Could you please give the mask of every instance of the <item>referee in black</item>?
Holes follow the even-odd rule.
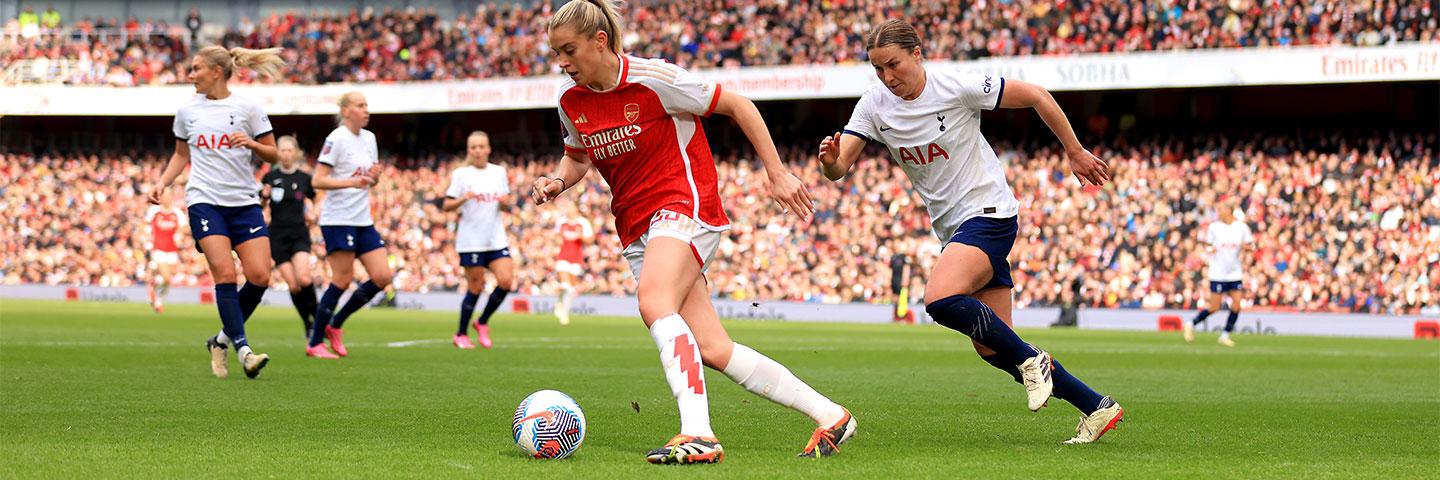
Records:
[[[287,135],[279,138],[277,142],[279,158],[278,167],[271,169],[262,179],[262,202],[268,205],[271,253],[274,261],[290,291],[292,301],[303,322],[308,339],[317,306],[317,297],[313,284],[311,261],[311,241],[310,226],[315,223],[315,216],[306,212],[313,212],[315,192],[311,185],[311,176],[298,168],[304,156],[295,138]]]

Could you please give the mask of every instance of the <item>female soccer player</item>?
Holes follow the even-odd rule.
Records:
[[[1044,407],[1052,394],[1071,403],[1084,414],[1075,437],[1065,443],[1087,443],[1096,440],[1122,418],[1122,408],[1111,399],[1100,395],[1071,375],[1047,353],[1022,341],[1010,327],[1013,285],[1006,258],[1016,238],[1019,204],[1006,182],[1005,170],[980,132],[980,111],[998,108],[1034,108],[1064,145],[1073,171],[1082,183],[1100,185],[1109,180],[1108,166],[1081,146],[1059,106],[1044,88],[1020,81],[923,67],[919,36],[911,25],[901,20],[889,20],[875,27],[864,40],[870,60],[881,83],[862,95],[845,130],[821,141],[818,158],[830,180],[843,179],[868,141],[885,144],[925,201],[936,235],[947,244],[929,277],[925,293],[926,311],[940,324],[969,335],[982,358],[1025,385],[1032,412]]]
[[[258,196],[260,188],[254,178],[253,155],[270,164],[278,159],[270,120],[256,101],[229,92],[227,82],[237,68],[247,68],[274,79],[286,63],[278,56],[279,48],[256,50],[212,46],[203,48],[191,60],[190,80],[198,93],[178,111],[174,121],[175,150],[157,185],[149,191],[149,201],[157,205],[188,163],[192,168],[185,187],[189,221],[198,249],[205,255],[215,286],[215,300],[223,326],[221,332],[207,340],[213,375],[222,378],[228,375],[226,344],[234,345],[246,376],[253,379],[269,361],[268,355],[252,352],[243,325],[258,305],[269,283],[271,267],[266,228]],[[247,283],[238,290],[232,250],[237,254]]]
[[[169,288],[171,279],[174,274],[174,266],[179,263],[179,251],[176,239],[180,225],[184,217],[183,212],[174,206],[173,201],[168,193],[162,193],[159,204],[150,206],[146,213],[146,220],[150,227],[150,284],[148,290],[149,298],[156,313],[164,313],[163,299]]]
[[[459,349],[472,349],[476,346],[469,340],[468,327],[476,304],[485,284],[485,273],[487,269],[495,275],[496,284],[480,317],[474,321],[478,340],[484,348],[491,348],[492,341],[488,333],[488,321],[514,286],[514,263],[510,256],[505,224],[501,216],[501,204],[510,198],[511,191],[505,167],[488,162],[492,147],[487,133],[475,130],[467,139],[466,165],[453,171],[442,207],[445,211],[461,210],[461,217],[457,230],[456,247],[466,278],[466,293],[461,304],[459,326],[452,343]]]
[[[1211,293],[1206,303],[1206,308],[1201,309],[1191,323],[1183,325],[1183,337],[1188,342],[1194,342],[1193,326],[1202,322],[1214,311],[1218,311],[1223,304],[1222,294],[1229,297],[1229,313],[1225,327],[1218,340],[1219,344],[1233,348],[1236,343],[1230,338],[1241,312],[1243,269],[1241,254],[1246,247],[1253,244],[1253,236],[1249,226],[1235,217],[1234,212],[1238,206],[1236,202],[1228,200],[1220,203],[1217,209],[1219,221],[1208,226],[1204,240],[1210,251],[1208,278]]]
[[[378,162],[378,150],[374,133],[364,129],[369,120],[368,102],[359,91],[343,94],[339,102],[341,125],[329,134],[319,156],[313,183],[314,189],[329,190],[322,201],[319,221],[326,250],[326,258],[332,273],[331,282],[318,303],[306,356],[320,358],[336,358],[348,355],[342,336],[343,324],[348,317],[363,307],[378,293],[389,285],[393,275],[387,261],[385,245],[374,225],[371,215],[369,188],[376,184],[382,167]],[[341,296],[349,287],[354,275],[354,263],[357,256],[371,278],[359,286],[339,311],[334,311]],[[323,343],[328,338],[333,354]]]
[[[311,209],[307,208],[316,195],[311,185],[311,176],[299,168],[305,157],[295,138],[289,135],[278,138],[278,150],[280,158],[278,168],[272,168],[262,179],[262,201],[268,204],[270,211],[270,241],[272,258],[289,289],[293,304],[300,316],[306,333],[306,338],[310,338],[313,319],[317,306],[311,271],[311,242],[310,227],[316,220]]]
[[[702,364],[721,371],[751,392],[809,415],[818,424],[801,456],[830,455],[855,432],[855,423],[849,412],[806,385],[781,364],[731,340],[713,308],[703,273],[729,223],[719,199],[716,171],[699,118],[716,112],[734,118],[755,147],[767,171],[771,196],[786,210],[807,218],[813,211],[813,202],[801,183],[781,162],[762,117],[751,101],[662,61],[622,55],[620,23],[611,0],[573,0],[557,10],[549,26],[549,41],[560,66],[570,76],[558,100],[566,150],[554,174],[534,180],[532,196],[537,205],[546,203],[582,180],[593,164],[612,189],[612,210],[625,256],[638,280],[639,311],[658,347],[665,377],[680,407],[681,433],[647,455],[649,463],[714,463],[723,459],[723,450],[711,429]]]
[[[575,286],[585,271],[583,245],[595,235],[590,222],[578,213],[578,208],[573,204],[565,204],[562,209],[563,215],[556,229],[562,243],[555,260],[555,271],[562,288],[553,312],[561,325],[569,325],[571,303],[576,293]]]

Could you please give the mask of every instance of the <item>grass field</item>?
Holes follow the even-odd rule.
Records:
[[[1038,414],[1026,411],[1022,388],[975,357],[964,336],[936,327],[729,321],[734,338],[770,355],[856,414],[860,431],[839,456],[813,462],[794,458],[813,427],[807,418],[753,396],[714,371],[707,371],[713,423],[728,452],[724,464],[664,468],[644,463],[642,454],[675,434],[679,421],[652,343],[637,318],[581,318],[564,328],[541,316],[501,316],[494,321],[494,350],[458,351],[447,343],[454,324],[451,313],[364,310],[346,325],[351,357],[335,362],[304,358],[299,322],[290,309],[264,307],[248,325],[253,344],[274,358],[259,380],[246,380],[233,359],[231,379],[212,378],[202,340],[219,328],[212,307],[175,306],[160,316],[137,304],[4,301],[0,305],[0,475],[7,478],[156,477],[315,478],[473,477],[496,478],[632,477],[985,478],[1325,477],[1434,478],[1440,467],[1440,350],[1436,342],[1240,336],[1235,350],[1215,345],[1213,335],[1187,346],[1175,334],[1024,330],[1020,334],[1056,354],[1073,373],[1126,406],[1126,422],[1095,445],[1066,446],[1079,414],[1058,399]],[[514,407],[530,392],[548,388],[570,393],[588,414],[587,441],[569,461],[527,459],[511,444],[509,426]]]

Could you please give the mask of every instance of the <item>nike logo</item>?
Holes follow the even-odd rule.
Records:
[[[894,127],[881,127],[880,126],[879,131],[884,132],[889,130],[893,128]]]
[[[524,423],[534,419],[543,419],[548,424],[553,424],[555,420],[555,415],[553,412],[546,410],[522,418],[518,423]]]
[[[259,226],[249,229],[249,233],[255,233],[264,228],[263,226]]]

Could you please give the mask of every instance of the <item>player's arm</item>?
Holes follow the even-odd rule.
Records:
[[[157,205],[160,203],[160,195],[171,186],[183,171],[190,161],[190,152],[187,141],[177,139],[175,150],[161,176],[160,184],[151,190],[148,197],[150,202]]]
[[[555,171],[549,175],[537,178],[532,185],[532,201],[537,205],[541,205],[552,200],[571,187],[581,182],[591,168],[591,164],[586,153],[582,150],[567,148],[558,163]]]
[[[737,123],[754,147],[766,170],[772,198],[787,211],[794,212],[805,220],[814,214],[814,201],[802,182],[782,163],[767,126],[754,103],[750,99],[727,90],[721,90],[713,113],[730,117]]]
[[[312,187],[317,190],[333,190],[347,188],[367,188],[375,183],[375,178],[368,175],[363,175],[347,178],[332,178],[333,169],[329,164],[319,163],[316,168],[316,173],[312,181]]]
[[[1038,85],[1020,80],[1006,79],[1001,91],[1001,98],[999,104],[1000,108],[1029,108],[1034,109],[1063,145],[1073,173],[1082,184],[1103,185],[1111,179],[1108,164],[1085,149],[1078,139],[1063,111],[1048,90]]]
[[[241,131],[237,131],[230,134],[232,144],[237,144],[250,149],[267,164],[275,164],[278,160],[278,150],[273,133],[267,133],[263,134],[257,139],[252,139],[245,133]]]
[[[458,210],[470,197],[469,192],[464,192],[452,177],[449,185],[446,190],[446,195],[440,203],[441,210],[448,212]]]
[[[843,134],[838,132],[822,140],[819,149],[818,158],[825,176],[832,181],[838,181],[844,178],[863,152],[866,140],[854,134]]]

